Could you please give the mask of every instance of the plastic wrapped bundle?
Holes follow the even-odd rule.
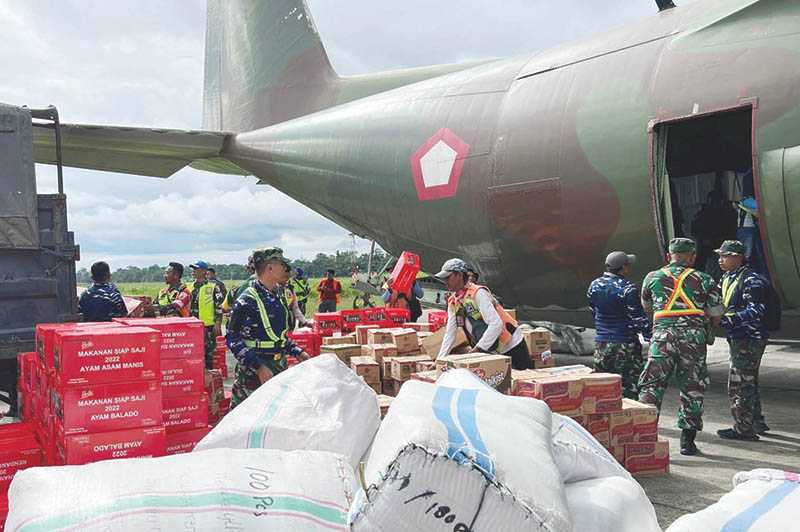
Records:
[[[598,478],[565,485],[567,499],[575,531],[586,532],[661,532],[653,506],[642,488],[634,479],[617,476]]]

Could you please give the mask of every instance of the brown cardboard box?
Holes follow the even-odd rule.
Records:
[[[443,328],[421,340],[422,352],[428,354],[431,358],[435,358],[439,353],[445,332],[445,328]],[[455,341],[453,346],[453,350],[459,347],[468,345],[468,341],[466,336],[462,329],[458,327]]]
[[[419,372],[434,371],[432,372],[436,373],[436,366],[435,361],[429,359],[427,360],[423,360],[417,361],[416,367],[416,371]]]
[[[394,398],[391,396],[380,394],[377,397],[378,404],[380,411],[381,418],[384,418]]]
[[[369,329],[367,332],[368,344],[386,344],[393,343],[393,337],[392,333],[399,329],[395,328],[382,328],[378,329]]]
[[[623,412],[630,413],[632,426],[632,442],[653,442],[657,441],[658,427],[658,412],[655,406],[646,404],[627,398],[622,400],[622,406]]]
[[[367,356],[355,356],[350,358],[350,365],[354,372],[363,378],[366,382],[371,384],[376,383],[380,384],[381,377],[380,370],[381,369],[380,364],[371,357]]]
[[[381,382],[373,383],[367,382],[366,384],[374,390],[376,394],[382,394],[382,386]]]
[[[624,445],[613,445],[608,449],[612,455],[617,461],[618,463],[624,467],[625,459],[625,450]]]
[[[582,415],[583,380],[581,375],[577,374],[555,375],[550,374],[545,371],[535,370],[512,372],[513,385],[511,394],[526,397],[532,397],[546,402],[552,411],[569,416]]]
[[[437,374],[435,370],[430,371],[415,372],[410,375],[410,380],[419,380],[424,382],[435,383],[437,378]]]
[[[610,443],[610,420],[608,414],[591,414],[585,416],[586,421],[585,428],[605,447],[609,447]]]
[[[555,367],[556,363],[555,357],[552,354],[550,350],[531,355],[531,359],[533,364],[534,369],[542,369]]]
[[[431,332],[431,324],[429,323],[408,322],[403,324],[404,328],[409,328],[414,330],[417,332],[422,332],[427,333]]]
[[[617,412],[608,413],[609,419],[609,431],[610,442],[611,447],[622,446],[625,444],[634,442],[633,435],[633,418],[631,409],[625,409],[625,399],[623,399],[623,409]]]
[[[392,343],[396,344],[398,356],[409,354],[419,353],[420,349],[418,337],[416,331],[409,329],[402,329],[400,330],[392,331]]]
[[[435,333],[431,332],[417,332],[418,340],[419,338],[420,345],[422,345],[421,342],[425,339],[433,335]]]
[[[361,346],[361,356],[371,356],[376,362],[381,363],[385,357],[392,357],[397,356],[397,350],[395,344],[369,344]]]
[[[478,353],[469,353],[467,354],[453,354],[443,357],[439,358],[434,361],[436,371],[438,375],[448,370],[450,366],[450,362],[452,362],[469,359],[477,355],[481,355]]]
[[[392,380],[392,362],[397,358],[402,358],[400,357],[395,356],[391,357],[383,357],[380,363],[381,369],[381,378],[383,381]]]
[[[356,339],[354,334],[350,334],[346,335],[338,336],[322,337],[322,346],[341,345],[352,345],[356,343]]]
[[[343,344],[339,345],[326,346],[324,350],[326,352],[333,353],[343,362],[348,366],[350,358],[354,356],[361,356],[361,346],[356,344]]]
[[[397,381],[393,379],[384,379],[382,382],[382,390],[383,394],[388,396],[395,397],[399,391],[402,385],[402,381]]]
[[[363,345],[368,344],[368,331],[371,329],[376,329],[380,327],[377,325],[358,325],[355,327],[356,343]]]
[[[447,357],[447,368],[463,368],[469,370],[499,392],[507,394],[510,393],[511,383],[511,357],[493,354],[475,354],[471,356],[466,355],[462,359],[460,355],[456,357]]]
[[[593,374],[593,369],[587,366],[579,364],[574,365],[562,366],[541,370],[551,376],[578,375],[580,376],[585,375]]]
[[[624,466],[630,473],[639,476],[658,475],[667,473],[669,470],[669,443],[666,441],[658,441],[654,442],[645,442],[624,444]]]
[[[622,400],[621,379],[620,375],[607,373],[594,373],[583,376],[583,405],[582,410],[586,415],[614,412],[622,409]]]
[[[526,344],[531,355],[540,354],[551,349],[551,334],[549,330],[541,327],[532,330],[528,329],[523,329],[523,337]]]
[[[416,363],[420,360],[428,360],[427,355],[422,355],[418,356],[405,356],[393,357],[391,363],[391,378],[398,381],[405,381],[410,379],[411,374],[416,372]]]

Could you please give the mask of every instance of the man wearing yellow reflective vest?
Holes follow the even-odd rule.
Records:
[[[451,352],[459,326],[463,329],[472,347],[471,352],[496,353],[511,357],[513,369],[528,369],[532,367],[532,361],[523,337],[522,332],[517,323],[502,307],[492,295],[488,288],[468,281],[469,267],[462,259],[454,258],[445,262],[436,277],[446,283],[447,289],[452,294],[448,300],[448,318],[444,337],[437,358],[445,357]]]
[[[205,327],[205,363],[206,369],[213,369],[213,353],[216,346],[216,337],[221,334],[222,305],[224,297],[218,285],[208,280],[206,276],[209,265],[204,261],[198,261],[190,266],[195,280],[187,285],[187,289],[192,295],[190,311],[191,315],[201,320]]]
[[[247,398],[262,384],[287,368],[287,355],[293,356],[301,362],[309,357],[303,350],[288,338],[291,311],[283,288],[288,281],[291,269],[280,248],[268,248],[254,251],[253,258],[257,278],[234,302],[226,337],[227,344],[237,360],[234,375],[231,408],[235,407]]]
[[[181,279],[183,275],[184,269],[182,264],[175,262],[170,262],[164,273],[164,278],[166,285],[159,292],[154,307],[159,316],[166,317],[185,317],[189,316],[191,306],[192,296],[186,285],[182,283]]]
[[[297,299],[297,304],[300,311],[305,316],[307,303],[311,292],[311,289],[308,281],[305,277],[303,269],[297,268],[294,276],[289,283],[289,287]]]
[[[708,383],[708,373],[706,363],[708,332],[707,324],[709,320],[716,326],[723,311],[720,292],[713,278],[707,274],[693,269],[696,258],[696,243],[689,238],[675,238],[669,242],[670,263],[661,269],[649,273],[644,279],[641,297],[644,308],[653,312],[653,332],[648,358],[639,381],[639,401],[660,407],[669,381],[674,378],[680,390],[680,401],[677,424],[682,431],[679,451],[686,456],[698,453],[694,442],[697,431],[703,428],[702,418],[705,389]]]

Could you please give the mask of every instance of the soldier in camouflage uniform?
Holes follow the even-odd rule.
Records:
[[[710,319],[715,325],[723,313],[720,292],[712,277],[692,268],[696,259],[696,244],[690,238],[675,238],[669,242],[670,263],[661,269],[651,272],[645,278],[642,289],[642,302],[645,308],[653,311],[653,334],[648,359],[639,381],[639,401],[655,405],[659,410],[670,379],[674,378],[680,390],[680,405],[678,413],[678,427],[682,429],[681,440],[681,454],[688,455],[696,454],[697,448],[694,442],[698,430],[702,430],[702,419],[704,394],[708,379],[706,361],[708,333],[707,324]]]
[[[720,266],[725,273],[719,284],[726,312],[720,323],[726,331],[730,352],[730,364],[728,391],[734,424],[732,428],[717,431],[721,438],[728,439],[757,441],[759,436],[769,430],[762,415],[758,381],[758,372],[769,335],[764,322],[768,287],[768,281],[749,267],[745,261],[746,248],[741,241],[725,241],[718,250]]]
[[[594,315],[596,334],[596,349],[594,355],[594,367],[596,371],[619,374],[622,379],[623,396],[638,400],[638,382],[643,366],[642,348],[638,338],[639,332],[648,340],[651,333],[651,323],[641,304],[639,291],[635,285],[626,278],[630,276],[636,257],[616,250],[607,256],[605,264],[605,273],[590,284],[587,294],[588,303]]]
[[[309,357],[301,348],[288,339],[290,312],[282,287],[288,280],[290,268],[279,247],[254,251],[253,258],[257,280],[247,287],[234,303],[226,338],[227,344],[237,360],[234,375],[231,409],[243,401],[262,384],[287,368],[287,355],[291,355],[302,361]]]

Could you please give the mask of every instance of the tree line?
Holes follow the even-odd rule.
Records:
[[[302,268],[308,277],[323,277],[327,269],[333,268],[338,276],[349,276],[355,264],[359,272],[366,272],[369,259],[369,253],[358,254],[351,251],[345,251],[330,255],[321,253],[311,260],[298,259],[290,261],[292,268]],[[152,265],[147,267],[128,266],[112,272],[113,281],[122,283],[141,282],[163,282],[163,272],[167,265]],[[244,264],[215,264],[210,264],[215,270],[219,279],[228,280],[239,280],[246,279],[249,275],[246,271]],[[373,258],[372,266],[373,272],[383,267],[391,257],[383,251],[376,248]],[[81,268],[76,272],[77,283],[84,284],[91,282],[91,276],[88,268]],[[184,278],[189,279],[191,274],[188,264],[184,264],[185,269]]]

